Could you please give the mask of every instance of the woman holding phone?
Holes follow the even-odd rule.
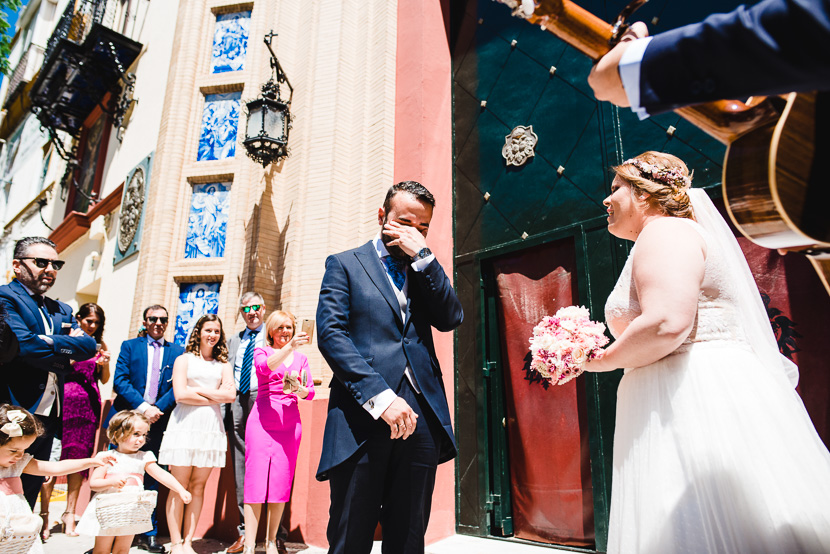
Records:
[[[262,504],[267,504],[266,554],[282,554],[286,552],[283,541],[276,539],[285,503],[289,500],[301,437],[301,424],[297,399],[313,399],[314,391],[307,356],[294,350],[310,341],[308,332],[296,332],[296,321],[293,315],[284,311],[275,311],[266,320],[267,346],[254,350],[254,365],[258,381],[258,392],[255,405],[249,416],[246,429],[246,446],[244,496],[245,528],[252,531],[246,533],[243,554],[253,554],[256,546],[256,536]]]

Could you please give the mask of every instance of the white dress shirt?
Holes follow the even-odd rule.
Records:
[[[636,39],[629,44],[619,62],[618,69],[621,80],[632,110],[642,120],[651,116],[641,105],[640,94],[640,81],[642,60],[647,47],[653,37],[644,37],[646,38]]]
[[[146,344],[148,361],[146,371],[145,390],[143,395],[144,401],[135,409],[143,414],[148,408],[155,404],[159,398],[151,399],[149,387],[150,385],[153,367],[153,361],[155,350],[153,344],[156,340],[148,335],[146,336],[147,342]],[[161,385],[161,380],[164,367],[163,363],[165,339],[163,337],[157,340],[161,344],[160,348],[159,385]]]
[[[61,415],[57,374],[48,371],[48,376],[44,391],[37,405],[34,410],[34,414],[48,416],[54,404],[56,405],[55,416]],[[48,336],[54,334],[53,324],[51,318],[39,307],[38,311],[44,324],[45,331],[46,335],[38,335],[38,337],[51,346],[55,346],[52,338]],[[24,285],[20,283],[30,296],[34,296],[34,292]]]
[[[239,383],[243,358],[248,345],[253,334],[254,348],[262,347],[265,342],[265,327],[262,323],[257,329],[253,330],[246,327],[238,348],[234,362],[234,380],[237,391],[239,389]],[[250,392],[256,391],[258,387],[258,381],[255,369],[252,364],[250,379]]]
[[[393,389],[386,389],[363,404],[363,406],[376,421],[382,414],[397,397]],[[402,290],[399,290],[386,270],[384,265],[384,272],[399,302],[401,313],[401,319],[405,322],[409,282],[407,274]],[[381,259],[389,254],[381,238],[381,233],[377,233],[373,241],[376,252]],[[432,254],[409,265],[413,270],[420,272],[433,261],[436,257]],[[408,364],[404,372],[406,376],[416,393],[421,394],[420,389]]]

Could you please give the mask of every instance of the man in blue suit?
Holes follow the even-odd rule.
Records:
[[[592,70],[589,81],[598,99],[609,101],[620,106],[631,106],[642,118],[687,105],[722,99],[742,99],[752,96],[830,89],[830,0],[765,0],[749,8],[742,6],[727,14],[715,14],[698,23],[685,26],[648,37],[645,24],[635,24],[623,41],[602,58]]]
[[[72,371],[71,360],[84,360],[94,357],[96,350],[96,342],[79,328],[70,306],[43,295],[54,285],[59,270],[65,262],[59,261],[55,243],[43,237],[28,237],[20,240],[15,245],[12,262],[15,279],[9,284],[0,286],[0,301],[6,313],[6,323],[17,337],[18,349],[17,355],[0,367],[0,403],[9,403],[21,406],[37,416],[43,425],[45,431],[27,451],[37,459],[49,460],[53,439],[61,434],[61,407],[63,400],[64,375]],[[38,476],[22,475],[24,494],[30,505],[34,506],[43,478]]]
[[[447,333],[462,323],[463,312],[449,279],[425,242],[435,201],[431,193],[419,183],[408,181],[391,186],[377,216],[381,229],[375,238],[361,247],[328,257],[317,308],[318,346],[334,373],[317,479],[330,481],[331,498],[330,519],[327,530],[330,554],[369,554],[377,522],[382,523],[384,552],[424,553],[424,536],[429,518],[437,465],[455,457],[456,447],[444,385],[432,338],[433,328]]]
[[[113,411],[136,410],[144,414],[152,423],[144,449],[152,452],[158,457],[161,442],[170,414],[176,403],[172,387],[172,372],[175,359],[184,353],[184,347],[165,341],[164,336],[169,320],[167,309],[160,305],[154,305],[144,309],[143,316],[147,336],[128,340],[122,343],[114,374],[114,389],[118,396],[113,403]],[[157,521],[155,510],[152,517],[153,530],[144,535],[137,535],[133,544],[141,549],[156,553],[165,552],[164,548],[157,540]],[[158,483],[147,474],[145,478],[145,489],[158,490]]]

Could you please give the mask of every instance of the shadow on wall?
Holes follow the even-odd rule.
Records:
[[[290,224],[290,216],[286,218],[283,228],[279,228],[274,202],[274,183],[282,167],[282,161],[265,174],[265,186],[246,224],[244,263],[240,286],[241,291],[255,290],[264,296],[265,304],[269,311],[277,309],[281,306],[281,288],[284,270],[284,263],[287,246],[285,237]]]

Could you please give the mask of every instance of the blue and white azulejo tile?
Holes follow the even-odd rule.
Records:
[[[214,94],[206,95],[200,137],[198,147],[197,161],[221,160],[234,157],[240,114],[240,107],[241,91],[232,93]]]
[[[249,34],[251,11],[240,12],[217,15],[212,48],[211,73],[220,73],[236,71],[240,71],[244,69]]]
[[[213,258],[224,257],[230,201],[230,189],[231,183],[210,183],[194,185],[188,222],[185,249],[185,258]]]
[[[174,343],[184,346],[195,324],[202,315],[218,313],[220,283],[215,282],[211,283],[185,283],[180,286]]]

